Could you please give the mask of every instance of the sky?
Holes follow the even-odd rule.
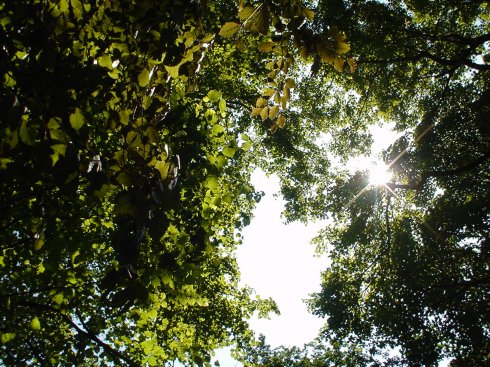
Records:
[[[325,321],[310,314],[303,300],[312,293],[320,290],[321,271],[328,267],[330,261],[326,255],[321,257],[315,256],[315,247],[309,243],[325,223],[318,222],[305,225],[297,222],[285,224],[281,216],[285,204],[279,193],[279,179],[275,176],[267,177],[264,172],[257,170],[252,174],[252,182],[257,191],[264,191],[265,195],[255,209],[251,224],[243,230],[243,244],[238,248],[237,255],[238,264],[240,268],[242,285],[247,285],[254,289],[261,298],[273,297],[279,308],[281,315],[271,315],[270,319],[252,319],[250,324],[255,333],[265,335],[267,343],[273,347],[284,346],[301,346],[315,338]],[[376,160],[374,157],[391,144],[399,135],[391,130],[389,124],[382,127],[372,126],[371,131],[374,141],[371,157],[359,158],[351,162],[352,168],[365,167]],[[216,357],[223,367],[232,367],[240,365],[230,358],[226,349],[217,353]]]

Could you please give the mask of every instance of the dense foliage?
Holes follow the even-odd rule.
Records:
[[[3,84],[0,93],[0,357],[4,365],[166,365],[177,361],[189,365],[208,365],[214,349],[234,344],[246,365],[290,366],[435,365],[444,357],[456,365],[483,365],[490,357],[489,233],[490,83],[489,73],[490,9],[487,1],[406,1],[324,0],[307,4],[296,0],[234,1],[16,0],[0,2],[0,70]],[[235,254],[242,228],[249,223],[253,208],[262,195],[250,185],[250,174],[256,166],[280,176],[288,220],[328,219],[330,224],[315,239],[319,251],[328,253],[333,263],[323,274],[322,290],[308,302],[312,312],[328,320],[319,338],[306,347],[271,350],[262,338],[255,346],[246,320],[258,311],[262,316],[275,309],[274,302],[255,297],[250,289],[240,286]],[[380,121],[390,122],[400,137],[382,154],[392,173],[391,181],[374,186],[368,182],[368,171],[346,164],[370,152],[370,126]]]
[[[177,360],[185,364],[208,365],[213,350],[226,345],[247,343],[251,336],[246,320],[255,312],[264,315],[275,308],[272,301],[255,298],[250,289],[238,287],[239,276],[234,251],[240,240],[240,229],[249,223],[252,209],[261,196],[250,184],[257,137],[285,126],[285,111],[294,82],[287,74],[295,59],[292,49],[322,47],[339,63],[349,47],[338,32],[311,44],[308,22],[314,14],[299,1],[241,3],[237,10],[235,2],[96,0],[84,2],[77,0],[0,1],[1,65],[0,228],[0,311],[1,359],[4,365],[163,365]]]
[[[485,365],[490,358],[489,207],[490,177],[489,172],[490,144],[489,124],[490,88],[488,48],[490,39],[490,16],[488,2],[418,1],[319,1],[313,28],[318,30],[335,27],[345,30],[357,61],[357,71],[353,74],[339,74],[325,68],[314,70],[316,77],[305,79],[298,91],[298,127],[294,141],[281,131],[283,136],[295,153],[294,159],[279,158],[280,164],[270,163],[268,167],[282,175],[282,191],[288,202],[285,214],[289,220],[329,219],[330,224],[315,240],[319,250],[329,254],[333,264],[323,273],[322,290],[309,301],[311,312],[328,320],[318,342],[312,346],[316,357],[318,365],[414,365],[433,366],[446,357],[454,365]],[[401,135],[381,156],[391,171],[392,179],[380,185],[370,184],[368,167],[346,167],[345,163],[356,163],[356,155],[370,155],[369,127],[375,121],[388,121]],[[273,366],[278,357],[292,355],[290,350],[267,351],[259,348],[255,360],[249,359],[250,364]],[[310,365],[297,360],[290,365]]]

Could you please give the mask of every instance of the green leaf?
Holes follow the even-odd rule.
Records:
[[[220,99],[222,95],[220,91],[214,90],[210,90],[207,95],[208,99],[212,102],[216,102]]]
[[[30,132],[27,126],[27,122],[25,119],[23,122],[22,120],[21,126],[19,131],[19,135],[21,139],[22,142],[27,145],[32,145],[32,140],[30,134]]]
[[[148,86],[150,79],[150,75],[149,71],[145,68],[139,73],[138,78],[138,83],[140,87],[144,87]]]
[[[75,112],[71,114],[69,118],[70,124],[73,128],[74,129],[77,131],[83,126],[85,122],[84,117],[80,108],[76,107]]]
[[[222,151],[223,155],[229,158],[232,158],[234,155],[236,151],[236,148],[228,146],[222,149],[224,150]]]
[[[219,101],[219,109],[222,115],[223,114],[224,114],[226,110],[226,103],[225,99],[221,98]]]
[[[31,321],[30,323],[31,329],[36,330],[34,331],[40,330],[41,326],[39,319],[36,317],[34,317]]]
[[[59,293],[57,294],[53,297],[53,300],[56,304],[61,305],[63,303],[64,299],[64,298],[63,294]]]
[[[108,55],[103,55],[97,59],[97,64],[103,67],[110,69],[112,69],[112,61],[110,56]]]
[[[0,340],[2,344],[5,344],[10,341],[14,339],[16,335],[16,333],[5,333],[1,335]]]
[[[240,28],[240,24],[233,22],[228,22],[224,24],[219,33],[220,36],[227,38],[229,38],[236,34]]]
[[[179,65],[175,66],[174,67],[165,65],[165,69],[173,79],[177,79],[179,76]]]

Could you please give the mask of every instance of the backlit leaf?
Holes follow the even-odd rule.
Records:
[[[285,124],[285,122],[286,120],[284,115],[280,115],[277,120],[276,123],[277,124],[279,128],[283,128]]]
[[[272,51],[276,44],[275,42],[264,42],[258,46],[258,50],[264,52],[268,52]]]
[[[227,38],[231,37],[237,33],[240,28],[240,24],[233,22],[228,22],[224,24],[219,33],[220,36]]]
[[[85,123],[84,116],[82,113],[81,109],[77,107],[75,110],[75,112],[71,114],[69,118],[70,124],[73,128],[74,129],[78,131],[84,124]]]
[[[341,41],[337,43],[335,51],[338,54],[344,54],[350,51],[350,45],[345,42]]]
[[[260,113],[260,116],[263,121],[267,119],[269,114],[269,109],[266,105],[266,107],[264,107]]]
[[[140,87],[144,87],[148,86],[150,78],[150,76],[149,71],[145,68],[139,73],[138,78],[138,83]]]
[[[279,106],[277,105],[275,105],[270,109],[269,114],[269,118],[272,119],[273,119],[278,115],[279,111]]]

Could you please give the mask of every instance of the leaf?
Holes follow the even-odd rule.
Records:
[[[0,340],[2,344],[5,344],[10,341],[14,339],[16,335],[16,333],[5,333],[1,335]]]
[[[148,314],[148,318],[149,317],[152,319],[156,319],[158,315],[157,310],[153,309],[152,309],[146,314]]]
[[[296,87],[295,81],[291,78],[287,78],[285,81],[285,85],[289,88],[291,88],[291,89]]]
[[[253,109],[251,115],[253,117],[259,116],[263,108],[264,107],[257,107]]]
[[[74,129],[77,131],[83,126],[85,122],[84,117],[80,108],[76,107],[75,112],[71,114],[69,118],[70,124],[73,128]]]
[[[126,109],[118,112],[120,122],[124,125],[128,125],[129,121],[129,119],[131,112],[131,111]]]
[[[268,88],[266,89],[262,92],[262,97],[270,97],[277,91],[271,88]]]
[[[238,16],[241,21],[247,21],[254,12],[255,10],[255,8],[251,6],[245,6],[244,8],[239,11]]]
[[[232,158],[234,155],[236,151],[236,148],[228,146],[222,149],[224,150],[222,151],[223,155],[229,158]]]
[[[279,106],[277,105],[275,105],[270,109],[269,114],[269,118],[272,119],[273,119],[278,115],[279,111]]]
[[[347,61],[349,65],[350,70],[353,74],[356,71],[357,65],[356,59],[352,58],[349,58]]]
[[[280,115],[277,120],[276,123],[279,128],[283,128],[285,124],[285,120],[286,120],[284,115]]]
[[[301,15],[305,16],[308,20],[313,21],[314,17],[314,12],[308,8],[304,6],[302,6],[301,9],[301,13],[298,15]]]
[[[342,58],[338,57],[337,56],[334,60],[333,67],[334,65],[334,69],[340,72],[344,71],[343,70],[344,62],[345,62]]]
[[[60,127],[61,122],[61,118],[57,117],[53,117],[55,118],[50,118],[48,122],[47,127],[50,129],[59,129]]]
[[[168,73],[173,79],[177,79],[179,76],[179,70],[180,66],[179,65],[175,66],[169,66],[165,65],[165,69]]]
[[[19,131],[19,135],[21,139],[22,142],[27,145],[32,145],[32,141],[29,130],[27,126],[27,121],[25,120],[23,120]]]
[[[71,256],[71,263],[75,266],[73,267],[77,267],[80,264],[75,263],[76,256],[77,257],[78,257],[80,253],[80,250],[76,250]]]
[[[224,24],[219,33],[220,36],[227,38],[229,38],[236,34],[240,28],[240,24],[233,22],[228,22]]]
[[[159,171],[161,179],[164,180],[168,177],[169,167],[170,169],[170,165],[169,163],[165,161],[165,162],[158,160],[155,164],[155,166],[154,167]]]
[[[207,94],[208,99],[212,102],[216,102],[220,99],[222,95],[220,91],[214,90],[210,90]]]
[[[269,110],[268,106],[264,107],[260,113],[260,116],[263,122],[265,120],[268,118]]]
[[[257,99],[256,103],[256,107],[263,107],[267,105],[267,100],[263,98],[261,98],[261,97]]]
[[[259,33],[264,35],[268,32],[270,25],[270,13],[268,7],[263,4],[255,11],[255,15],[250,18],[243,26],[253,32]]]
[[[139,73],[138,78],[138,83],[140,87],[144,87],[148,86],[150,80],[150,76],[149,71],[145,68]]]
[[[337,43],[335,51],[338,54],[344,54],[350,51],[350,45],[345,42],[341,41]]]
[[[31,329],[36,331],[39,330],[40,330],[41,326],[39,319],[36,317],[34,317],[31,321],[30,323]]]
[[[223,114],[224,114],[226,110],[226,103],[225,99],[221,98],[219,101],[219,109],[222,115]]]
[[[64,297],[62,293],[60,293],[56,294],[53,298],[53,300],[56,304],[61,305],[63,303],[64,299]]]
[[[103,67],[110,69],[112,69],[112,60],[110,56],[108,55],[103,55],[97,59],[97,64]]]
[[[264,42],[258,46],[258,50],[264,52],[268,52],[272,51],[277,44],[274,42]]]

